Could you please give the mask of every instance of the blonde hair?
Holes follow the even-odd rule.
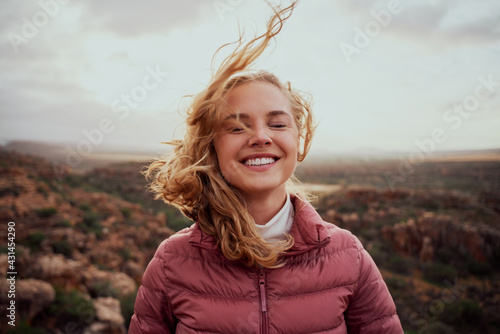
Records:
[[[261,266],[271,268],[281,266],[285,263],[279,261],[279,256],[293,245],[293,238],[288,235],[285,241],[270,244],[261,238],[255,226],[255,221],[249,213],[240,192],[225,181],[221,173],[213,143],[215,137],[219,132],[221,117],[221,105],[232,89],[246,82],[256,80],[271,83],[280,89],[289,100],[299,132],[299,149],[297,160],[302,161],[308,153],[315,128],[309,100],[291,86],[282,84],[276,76],[267,72],[244,73],[266,48],[274,37],[281,31],[284,21],[289,18],[296,4],[295,0],[291,5],[283,9],[273,7],[274,14],[268,23],[266,32],[243,45],[241,36],[234,52],[224,60],[213,76],[209,86],[194,97],[187,111],[186,132],[183,140],[177,140],[167,143],[173,146],[173,150],[165,159],[157,160],[150,165],[145,173],[146,177],[151,180],[150,189],[155,193],[156,197],[176,207],[187,217],[197,222],[204,233],[214,236],[223,255],[230,260],[242,260],[250,266]],[[295,194],[307,201],[306,193],[297,188],[298,182],[293,175],[287,182],[287,187],[295,186]]]

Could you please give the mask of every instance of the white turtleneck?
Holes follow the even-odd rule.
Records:
[[[263,225],[256,225],[256,227],[259,232],[264,240],[268,242],[273,242],[280,241],[285,239],[285,233],[289,233],[291,229],[293,223],[294,213],[294,209],[290,199],[290,196],[287,192],[287,198],[285,203],[279,212],[269,221]]]

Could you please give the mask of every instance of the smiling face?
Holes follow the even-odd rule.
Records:
[[[292,175],[297,164],[298,144],[298,131],[289,102],[281,90],[276,86],[268,82],[255,80],[237,86],[227,97],[222,114],[222,125],[221,132],[214,140],[214,145],[222,175],[234,187],[240,190],[245,197],[276,195],[285,198],[285,183]]]

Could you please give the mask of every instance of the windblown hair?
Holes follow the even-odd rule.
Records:
[[[289,101],[299,133],[299,149],[297,160],[302,161],[308,153],[315,128],[309,100],[291,86],[282,84],[276,76],[267,72],[249,72],[250,65],[259,57],[277,34],[281,31],[284,22],[290,17],[296,4],[295,0],[291,5],[283,9],[273,7],[274,14],[268,23],[266,32],[243,45],[241,34],[234,52],[225,59],[214,74],[208,87],[194,97],[187,111],[186,132],[183,140],[177,140],[167,143],[173,146],[173,150],[165,159],[157,160],[150,165],[145,173],[146,177],[151,180],[150,189],[155,193],[156,197],[176,207],[187,217],[197,222],[204,233],[214,236],[224,256],[230,260],[243,260],[248,266],[278,267],[285,264],[278,259],[281,254],[294,244],[291,236],[282,242],[268,243],[261,238],[255,226],[255,221],[247,210],[245,201],[239,191],[226,182],[221,173],[213,143],[216,135],[220,133],[222,106],[226,98],[235,87],[254,80],[271,83],[280,89]],[[293,175],[287,182],[287,187],[300,184]],[[296,194],[306,201],[305,192],[294,190]]]

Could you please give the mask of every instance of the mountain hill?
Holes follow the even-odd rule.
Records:
[[[9,221],[15,223],[15,262],[12,269],[7,268],[9,248],[5,237],[1,241],[0,267],[2,272],[17,272],[15,284],[16,320],[18,332],[28,333],[28,328],[41,328],[50,332],[65,331],[79,332],[84,329],[91,333],[124,333],[133,311],[133,302],[144,270],[160,242],[175,232],[167,226],[166,213],[155,213],[139,204],[126,201],[116,196],[98,191],[83,181],[79,175],[70,174],[61,183],[48,162],[42,159],[13,152],[0,151],[0,219],[5,232]],[[2,293],[0,299],[2,319],[6,319],[9,300],[6,293]],[[9,291],[8,283],[3,279],[1,291]],[[2,320],[2,331],[11,328]],[[80,185],[75,184],[75,180],[82,180]]]
[[[407,333],[500,333],[500,322],[497,316],[500,297],[500,159],[483,159],[476,157],[472,159],[450,159],[426,161],[411,169],[400,161],[328,161],[300,165],[296,172],[299,178],[318,195],[317,210],[325,220],[351,231],[358,236],[379,267],[397,305],[400,318]],[[178,211],[160,201],[155,201],[146,188],[146,181],[140,172],[146,163],[130,162],[96,167],[85,172],[66,170],[63,178],[46,159],[0,149],[0,216],[4,231],[15,230],[15,262],[11,261],[8,234],[0,241],[0,269],[4,272],[15,271],[16,328],[2,322],[0,332],[23,333],[125,333],[132,313],[135,296],[145,268],[161,241],[190,224]],[[0,285],[1,316],[8,319],[11,283],[4,280]]]

